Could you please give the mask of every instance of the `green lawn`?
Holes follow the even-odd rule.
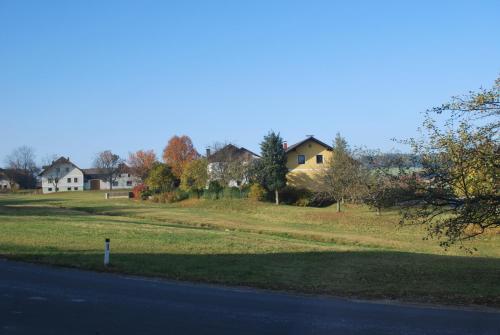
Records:
[[[365,207],[348,206],[345,212],[336,213],[334,208],[305,208],[258,203],[246,200],[189,200],[169,205],[123,199],[106,201],[102,192],[74,192],[48,195],[0,195],[0,255],[8,258],[77,267],[103,271],[113,271],[195,281],[199,281],[365,298],[393,298],[407,301],[500,306],[500,233],[486,235],[473,242],[479,251],[472,256],[457,248],[445,251],[440,248],[435,240],[425,241],[422,227],[399,227],[396,212],[386,212],[379,216]],[[106,237],[111,238],[111,268],[105,269],[102,264],[103,242]]]

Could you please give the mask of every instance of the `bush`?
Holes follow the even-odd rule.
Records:
[[[323,207],[328,206],[334,203],[336,201],[328,193],[324,192],[313,192],[306,189],[293,187],[294,186],[288,186],[280,191],[280,202],[287,204],[292,205],[307,207]]]
[[[280,191],[280,202],[286,204],[292,205],[309,206],[309,200],[312,196],[312,192],[306,189],[293,187],[294,186],[287,186]]]
[[[242,198],[242,193],[238,187],[226,187],[225,189],[224,187],[223,194],[222,192],[224,198],[232,199],[234,198],[238,198],[236,199]]]
[[[151,194],[151,192],[150,192],[145,184],[137,184],[132,190],[134,200],[135,199],[139,199],[146,200]]]
[[[165,192],[158,194],[153,195],[151,198],[152,202],[159,203],[172,203],[181,201],[186,199],[190,196],[189,195],[188,193],[178,189],[174,191]]]
[[[248,197],[253,200],[260,201],[262,201],[266,199],[266,194],[267,192],[265,188],[259,184],[252,184],[250,187],[248,194]]]
[[[315,207],[326,207],[331,205],[336,202],[334,198],[329,194],[325,192],[314,192],[310,198],[310,201],[308,206]]]
[[[218,181],[210,181],[208,188],[204,193],[204,198],[211,199],[219,199],[220,196],[223,191],[223,188]]]

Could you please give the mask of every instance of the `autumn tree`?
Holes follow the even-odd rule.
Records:
[[[142,181],[145,181],[147,177],[149,172],[153,167],[157,159],[156,155],[153,150],[140,150],[134,153],[129,153],[128,161],[127,162],[131,170],[134,175],[140,177]]]
[[[259,178],[265,187],[270,191],[275,192],[275,202],[277,206],[279,203],[279,191],[286,186],[286,175],[288,171],[286,164],[287,160],[285,151],[283,147],[283,141],[280,135],[272,131],[271,130],[264,138],[260,145],[261,149],[261,158],[257,165]]]
[[[185,165],[199,156],[199,155],[195,149],[191,140],[189,136],[183,135],[181,136],[173,136],[169,141],[163,152],[163,161],[172,168],[173,173],[179,180],[182,175]]]
[[[500,126],[500,76],[491,89],[485,89],[462,96],[452,98],[450,102],[426,111],[421,138],[407,141],[412,147],[415,153],[421,157],[422,165],[421,177],[415,191],[413,205],[404,208],[402,222],[423,224],[428,228],[429,236],[441,239],[440,244],[445,247],[457,242],[471,239],[487,231],[500,227],[500,190],[499,186],[500,154],[499,130]]]
[[[156,193],[172,191],[175,187],[176,182],[176,178],[173,173],[171,167],[166,164],[158,162],[154,164],[147,177],[145,183],[152,191]]]
[[[206,158],[199,158],[188,163],[185,167],[181,177],[181,182],[180,187],[184,190],[190,192],[196,192],[198,199],[202,192],[207,186],[208,177],[208,173],[207,169],[208,163]]]
[[[105,150],[97,154],[94,160],[94,167],[98,169],[102,174],[106,176],[106,180],[109,184],[109,189],[112,190],[113,183],[119,175],[123,166],[123,161],[119,155],[113,153],[109,150]]]

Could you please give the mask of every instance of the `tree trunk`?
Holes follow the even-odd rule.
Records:
[[[275,191],[275,204],[278,205],[279,205],[279,194],[277,188]]]
[[[380,207],[378,207],[376,208],[377,212],[376,211],[377,215],[380,215],[381,214],[381,210]]]
[[[340,204],[340,200],[337,200],[337,212],[340,212],[341,210]]]
[[[109,188],[111,192],[112,190],[113,179],[111,175],[109,178]]]

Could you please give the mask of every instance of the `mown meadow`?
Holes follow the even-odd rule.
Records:
[[[471,254],[457,247],[444,251],[435,240],[424,240],[425,228],[417,226],[400,227],[397,211],[387,211],[378,216],[366,206],[345,205],[345,211],[337,214],[334,207],[320,208],[281,206],[244,199],[222,200],[189,199],[173,204],[163,204],[125,199],[104,200],[104,193],[87,191],[42,195],[20,194],[0,194],[0,256],[5,258],[95,270],[161,277],[173,279],[246,286],[326,295],[374,299],[395,299],[414,302],[500,306],[500,233],[488,233],[465,246],[478,248],[477,252]],[[111,264],[107,269],[103,265],[104,238],[111,238]]]

